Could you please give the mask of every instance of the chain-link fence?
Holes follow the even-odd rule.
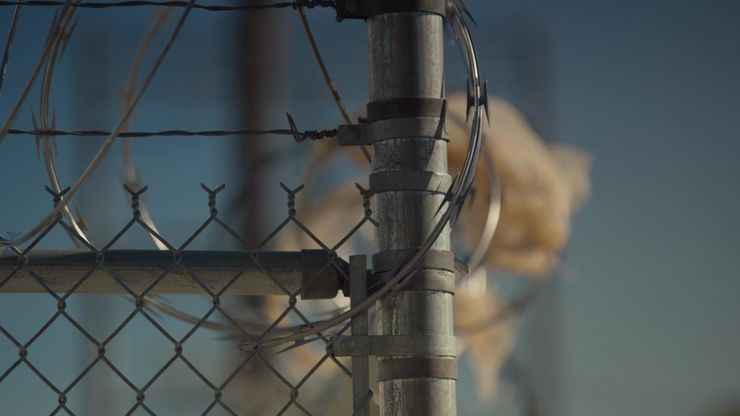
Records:
[[[74,185],[63,189],[52,164],[47,162],[53,206],[51,212],[29,232],[1,240],[0,294],[7,297],[0,322],[0,398],[32,413],[82,414],[90,401],[108,401],[108,411],[118,414],[369,414],[374,394],[379,400],[382,414],[455,414],[456,349],[452,317],[455,269],[449,233],[471,187],[480,148],[481,121],[486,101],[485,82],[480,79],[473,45],[463,18],[467,11],[460,1],[327,1],[305,0],[217,5],[183,1],[160,2],[148,1],[94,2],[90,1],[0,1],[0,8],[15,6],[2,66],[3,75],[12,48],[18,13],[22,7],[58,7],[40,61],[30,75],[29,86],[42,71],[42,97],[49,88],[53,63],[72,33],[75,10],[167,6],[183,10],[180,18],[139,89],[130,92],[122,116],[111,131],[58,129],[48,115],[48,103],[43,104],[41,122],[30,130],[12,127],[29,89],[25,88],[2,126],[0,141],[7,135],[33,135],[48,149],[50,139],[63,135],[108,137]],[[117,138],[164,136],[226,136],[231,135],[289,135],[297,142],[336,138],[339,144],[359,147],[368,160],[375,156],[369,190],[357,185],[356,199],[340,212],[302,212],[296,201],[304,185],[293,188],[281,184],[286,203],[282,221],[251,245],[219,215],[218,197],[224,186],[213,188],[204,185],[204,220],[182,241],[169,240],[154,224],[141,198],[148,189],[128,180],[125,188],[131,200],[131,218],[105,245],[93,245],[68,204]],[[326,130],[300,130],[288,114],[288,129],[127,131],[128,121],[193,9],[215,12],[268,8],[298,10],[319,64],[348,125]],[[366,120],[352,124],[316,48],[302,9],[316,7],[335,8],[340,19],[368,19],[370,37],[371,99]],[[446,17],[462,45],[469,68],[470,147],[461,173],[453,181],[447,173],[444,88],[442,64],[442,26]],[[100,326],[77,302],[90,296],[109,299],[117,321]],[[359,214],[349,227],[321,236],[307,219],[321,215],[350,217],[350,211]],[[48,235],[63,231],[80,249],[75,251],[40,250]],[[121,250],[122,238],[138,232],[150,237],[159,250]],[[373,234],[376,242],[372,271],[362,255],[341,258],[339,252],[359,253],[363,234]],[[202,251],[191,248],[209,232],[209,244],[236,247],[234,251]],[[370,334],[368,313],[377,302],[378,334]],[[370,356],[378,356],[377,385],[370,386]],[[31,323],[30,316],[44,318]]]
[[[25,247],[10,247],[0,259],[0,293],[44,293],[43,302],[53,305],[53,311],[41,326],[25,336],[1,325],[5,348],[0,384],[12,383],[14,374],[28,370],[46,387],[45,391],[33,391],[37,401],[44,402],[46,396],[57,399],[51,414],[80,414],[70,399],[83,381],[101,367],[108,369],[107,375],[123,383],[131,405],[123,414],[159,414],[157,406],[172,400],[184,400],[156,387],[177,364],[184,365],[208,394],[199,394],[197,404],[190,400],[193,414],[221,414],[211,410],[218,409],[230,414],[242,414],[246,408],[257,414],[325,414],[317,397],[340,390],[337,385],[352,380],[348,364],[333,356],[329,347],[332,337],[347,331],[346,323],[331,331],[317,333],[317,343],[296,355],[292,344],[277,355],[278,348],[260,348],[259,341],[313,326],[321,313],[310,299],[331,299],[349,288],[349,264],[337,256],[337,250],[349,241],[358,230],[371,220],[372,212],[367,207],[368,193],[358,192],[357,206],[365,214],[353,229],[331,246],[324,243],[302,222],[295,205],[296,193],[301,190],[282,186],[287,198],[285,219],[256,246],[251,248],[218,216],[217,195],[224,187],[211,189],[203,185],[207,198],[207,217],[184,242],[175,244],[153,230],[141,217],[139,201],[146,188],[128,191],[131,197],[132,218],[104,247],[94,247],[75,231],[60,215]],[[148,355],[163,348],[169,349],[169,357],[161,364],[150,368],[151,376],[136,382],[109,352],[121,336],[137,319],[156,334],[142,337],[149,345],[142,353]],[[69,310],[67,306],[82,294],[117,293],[127,301],[128,309],[119,323],[104,334],[94,334],[85,328],[84,320]],[[64,380],[58,380],[63,361],[39,365],[38,357],[56,346],[39,346],[48,330],[57,324],[75,333],[91,357]],[[168,248],[161,251],[117,250],[117,243],[129,232],[138,226]],[[193,251],[188,249],[208,227],[219,229],[221,237],[240,247],[239,251]],[[54,229],[63,229],[86,248],[80,251],[50,251],[34,249]],[[235,310],[233,295],[270,295],[270,306],[257,312],[263,315],[246,320],[244,311]],[[285,237],[292,239],[295,232],[303,233],[319,248],[294,252],[263,251],[266,247]],[[196,315],[181,310],[160,295],[185,294],[201,295],[211,304]],[[214,368],[214,363],[203,363],[203,359],[222,361],[219,351],[238,346],[243,352],[218,375],[207,375],[200,366]],[[213,336],[213,331],[227,335],[217,350],[206,352],[191,349],[192,339],[204,331]],[[240,373],[243,391],[231,394],[231,404],[225,396],[231,385]],[[184,322],[188,330],[172,331],[171,318]],[[7,312],[16,317],[32,313],[21,306]],[[135,363],[148,363],[147,357],[131,356]],[[55,205],[64,197],[50,190]],[[15,349],[15,359],[8,360],[8,349]]]

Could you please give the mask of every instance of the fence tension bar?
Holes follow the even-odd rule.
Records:
[[[369,369],[369,356],[352,356],[353,415],[358,416],[370,416],[370,401],[374,395],[370,388]],[[367,284],[368,272],[366,267],[367,259],[366,255],[354,255],[349,257],[350,277],[350,299],[352,307],[356,307],[366,300],[367,296]],[[369,333],[369,321],[367,309],[351,319],[351,325],[352,337],[366,337]],[[331,343],[332,349],[335,344]]]

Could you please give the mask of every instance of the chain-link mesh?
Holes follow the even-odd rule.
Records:
[[[302,9],[315,7],[350,8],[346,1],[301,0],[230,6],[203,4],[191,1],[137,1],[95,2],[22,0],[0,2],[0,6],[16,7],[0,71],[4,74],[21,6],[58,7],[41,58],[0,130],[0,142],[8,135],[34,135],[43,146],[55,209],[27,233],[0,240],[0,295],[9,300],[0,304],[0,408],[21,409],[22,414],[350,414],[372,397],[372,392],[354,391],[345,387],[353,379],[347,359],[333,356],[332,339],[345,333],[361,314],[367,322],[367,310],[377,299],[398,292],[423,265],[424,256],[447,226],[456,219],[471,188],[480,147],[480,134],[486,87],[478,74],[477,61],[463,16],[467,11],[460,1],[449,0],[451,26],[465,48],[470,75],[468,111],[473,113],[470,146],[462,172],[447,190],[437,189],[433,193],[445,193],[431,233],[385,276],[375,275],[369,294],[363,282],[361,297],[354,284],[352,308],[334,296],[340,291],[349,292],[350,280],[360,274],[338,255],[341,248],[351,253],[350,242],[367,223],[376,224],[369,204],[371,192],[359,187],[357,205],[363,212],[355,224],[336,227],[328,233],[339,240],[331,243],[297,212],[296,197],[304,187],[281,186],[287,197],[287,215],[258,244],[250,245],[218,215],[217,198],[223,187],[206,188],[209,216],[178,245],[161,235],[140,199],[147,190],[131,174],[126,187],[131,199],[132,217],[105,245],[92,245],[67,205],[118,138],[164,136],[290,135],[298,142],[338,136],[339,130],[299,130],[289,114],[287,129],[194,131],[178,129],[155,131],[127,131],[130,117],[182,29],[191,10],[220,11],[269,8],[298,10],[313,52],[347,125],[352,123],[322,61]],[[63,53],[75,25],[74,13],[78,9],[141,7],[182,7],[182,14],[139,89],[131,89],[122,116],[111,131],[57,129],[48,116],[48,96],[55,59]],[[108,137],[71,188],[61,190],[48,143],[62,136],[104,136]],[[38,75],[44,70],[40,127],[13,128],[15,118]],[[79,252],[48,252],[38,248],[54,232],[64,232],[83,250]],[[139,232],[151,237],[159,251],[120,251],[124,236]],[[108,322],[96,322],[95,308],[80,312],[78,301],[89,295],[118,305],[106,310]],[[267,250],[289,241],[311,251],[300,265],[286,260],[296,259],[295,252]],[[238,247],[237,255],[194,250],[207,233],[212,245]],[[391,378],[440,378],[427,374],[409,373]],[[367,360],[356,373],[368,380]],[[263,295],[256,302],[232,295]],[[90,403],[107,403],[103,413]],[[452,380],[457,376],[446,371],[441,378]],[[213,229],[220,235],[218,243],[211,240]],[[77,346],[71,349],[69,339],[75,338]],[[366,327],[354,335],[368,335]],[[389,349],[373,355],[391,355]],[[37,295],[6,295],[2,292]],[[439,357],[422,357],[429,362]],[[363,265],[361,279],[367,279]]]
[[[281,184],[287,198],[287,216],[255,247],[249,247],[239,235],[218,216],[217,197],[223,186],[212,189],[204,185],[210,215],[178,246],[156,232],[141,218],[140,199],[147,188],[127,189],[131,199],[132,217],[108,243],[98,249],[78,234],[61,215],[27,246],[8,248],[0,259],[0,292],[19,291],[18,287],[47,294],[43,300],[53,312],[39,328],[25,337],[7,326],[8,319],[21,319],[38,311],[1,306],[0,332],[6,345],[0,363],[0,397],[9,390],[14,374],[28,368],[46,389],[20,389],[24,397],[16,399],[35,404],[45,396],[55,397],[55,404],[47,410],[51,414],[80,414],[81,409],[71,403],[70,398],[88,376],[102,367],[108,369],[107,376],[126,385],[128,406],[122,414],[169,414],[167,404],[183,400],[182,393],[163,393],[155,388],[174,367],[184,365],[194,378],[193,383],[210,392],[191,409],[193,414],[327,414],[321,400],[332,395],[338,384],[352,382],[347,363],[331,355],[329,345],[333,336],[344,333],[350,324],[340,326],[332,333],[319,333],[310,345],[296,344],[282,350],[259,348],[258,342],[270,336],[312,326],[320,316],[316,305],[334,301],[302,301],[303,290],[331,272],[341,280],[349,282],[347,263],[336,254],[367,223],[373,221],[368,199],[370,194],[361,188],[356,203],[365,213],[354,227],[333,244],[324,243],[301,220],[296,207],[296,196],[303,186],[293,189]],[[96,334],[86,328],[84,320],[71,314],[68,307],[78,293],[102,274],[111,280],[103,291],[121,294],[127,301],[127,311],[122,320],[103,334]],[[325,261],[295,289],[287,287],[284,279],[276,276],[282,269],[263,260],[264,248],[282,238],[294,238],[295,231],[307,237],[325,254]],[[117,242],[138,227],[161,242],[171,255],[168,262],[160,262],[161,271],[152,277],[143,272],[140,280],[122,274],[130,272],[108,265],[105,257],[117,252]],[[220,274],[217,282],[188,268],[189,248],[208,228],[218,229],[220,235],[251,260],[247,267]],[[42,367],[36,363],[45,348],[35,348],[48,330],[61,322],[66,323],[65,330],[82,336],[86,348],[95,350],[91,358],[77,368],[70,382],[59,382],[54,374],[67,364],[63,359]],[[54,229],[61,229],[78,240],[91,260],[88,269],[72,279],[62,263],[50,268],[35,265],[36,247]],[[225,301],[238,280],[254,275],[255,270],[268,278],[283,296],[271,296],[269,306],[239,315]],[[108,351],[137,319],[137,329],[151,334],[140,338],[133,332],[133,343],[148,342],[146,350],[169,349],[169,355],[161,365],[153,366],[143,357],[131,357],[128,367],[117,364]],[[187,276],[191,287],[188,291],[201,294],[210,303],[206,308],[179,310],[155,294],[170,291],[167,281],[174,276]],[[190,340],[206,331],[219,344],[205,355],[218,362],[241,347],[241,352],[215,375],[207,374],[200,367],[213,367],[196,361],[189,353]],[[176,333],[165,323],[173,315],[188,325],[183,334]],[[225,393],[238,377],[243,390],[234,394],[239,399],[227,402]],[[249,391],[269,395],[269,404],[256,410],[249,402],[265,399],[251,396]],[[142,372],[136,366],[146,366],[151,376],[135,380],[128,372]],[[56,356],[74,356],[74,351],[54,351]],[[63,196],[48,189],[57,205]],[[227,334],[225,338],[209,330],[215,328]],[[132,288],[132,279],[143,290]],[[140,261],[130,267],[141,267]],[[156,402],[160,409],[149,403]]]
[[[317,320],[335,315],[348,306],[341,293],[349,287],[348,263],[337,255],[371,218],[369,193],[359,186],[357,205],[364,213],[353,228],[331,233],[340,237],[335,243],[323,242],[297,214],[296,196],[304,186],[293,189],[281,184],[286,196],[287,213],[283,220],[256,245],[251,246],[218,215],[217,196],[225,187],[202,187],[207,195],[208,216],[179,246],[159,233],[140,198],[148,189],[127,181],[132,217],[107,243],[97,246],[82,232],[83,227],[66,206],[89,173],[63,191],[55,179],[47,191],[53,196],[54,214],[13,245],[4,239],[0,262],[0,383],[0,407],[27,414],[95,414],[102,409],[113,414],[346,414],[351,413],[351,393],[331,407],[327,400],[352,379],[346,360],[331,355],[331,339],[349,329],[349,321],[308,339],[277,348],[260,347],[263,340],[311,328]],[[305,21],[302,8],[337,7],[334,1],[296,0],[237,5],[200,4],[193,1],[131,1],[109,2],[43,1],[0,1],[0,6],[15,6],[1,68],[0,89],[10,54],[21,7],[58,7],[62,14],[54,20],[38,69],[49,58],[49,74],[60,45],[65,45],[72,33],[71,17],[77,8],[95,9],[149,7],[178,7],[185,11],[139,93],[145,89],[184,24],[190,10],[227,11],[274,8],[299,10]],[[299,130],[289,114],[290,129],[131,132],[121,130],[135,105],[135,100],[115,131],[64,131],[49,127],[42,116],[42,128],[14,129],[11,124],[28,91],[20,96],[0,135],[32,135],[46,145],[48,140],[62,135],[115,137],[270,135],[290,135],[298,142],[336,136],[336,130]],[[151,238],[160,251],[130,251],[118,249],[130,234],[143,232]],[[75,252],[40,250],[51,234],[65,232],[81,250]],[[303,264],[294,262],[297,253],[266,251],[284,245],[307,245],[312,249]],[[236,247],[236,252],[196,251],[192,246]],[[104,315],[99,307],[83,306],[90,297],[107,302]],[[245,301],[243,295],[264,295],[257,301]],[[208,242],[196,245],[208,231]],[[57,178],[53,163],[50,175]],[[32,72],[31,84],[39,72]]]

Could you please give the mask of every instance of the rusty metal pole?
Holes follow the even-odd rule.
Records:
[[[369,39],[370,100],[368,106],[368,128],[389,126],[388,135],[374,143],[373,173],[369,181],[374,193],[375,214],[379,223],[375,237],[376,252],[373,258],[374,272],[379,273],[417,248],[428,235],[438,220],[438,209],[442,203],[449,182],[446,141],[438,137],[425,137],[421,131],[401,138],[392,132],[392,125],[422,125],[425,118],[438,119],[441,126],[444,122],[443,43],[443,15],[433,13],[403,10],[376,14],[368,19]],[[410,339],[437,339],[454,342],[453,313],[454,271],[449,267],[439,268],[440,259],[451,259],[449,227],[440,236],[426,257],[421,268],[402,291],[378,304],[378,335],[404,336]],[[445,416],[456,415],[456,360],[454,356],[422,353],[379,357],[378,365],[381,415],[406,415]]]

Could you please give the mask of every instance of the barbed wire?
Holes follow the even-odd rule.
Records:
[[[310,48],[318,65],[326,86],[331,94],[335,104],[343,119],[346,124],[352,124],[352,119],[348,112],[339,92],[332,78],[320,52],[306,15],[303,9],[298,9],[299,17]],[[372,164],[372,159],[365,145],[359,147],[368,162],[368,164]]]
[[[0,63],[0,92],[2,89],[6,75],[7,68],[14,39],[21,7],[17,5],[14,10],[7,37],[3,54],[2,63]]]
[[[465,50],[472,90],[468,106],[475,108],[470,136],[471,140],[463,170],[449,190],[443,206],[447,205],[439,221],[420,249],[398,265],[384,285],[362,304],[315,327],[286,337],[270,337],[257,345],[262,346],[277,345],[288,342],[303,340],[307,336],[335,326],[368,308],[380,297],[397,292],[417,269],[421,257],[431,245],[448,222],[454,223],[459,215],[462,204],[471,187],[481,149],[481,127],[482,109],[485,105],[485,84],[479,76],[476,53],[466,24],[463,17],[465,11],[457,1],[452,1],[457,13],[452,16],[452,28]],[[173,34],[135,100],[128,108],[117,128],[112,132],[89,131],[83,132],[58,132],[82,136],[86,135],[109,136],[108,140],[97,156],[104,152],[121,132],[120,128],[132,111],[178,33],[189,11],[194,8],[213,10],[219,7],[199,5],[195,1],[181,2],[128,1],[105,3],[73,3],[58,1],[29,0],[25,1],[8,1],[0,0],[0,5],[23,5],[76,7],[84,4],[92,8],[119,7],[160,6],[187,7]],[[336,2],[324,1],[297,0],[292,2],[274,3],[267,5],[253,5],[233,6],[242,8],[291,7],[298,9],[305,7],[334,7]],[[310,131],[299,134],[291,117],[287,115],[292,128],[282,133],[292,135],[297,142],[309,138],[315,141],[325,132],[317,131]],[[69,198],[73,195],[84,178],[89,175],[96,165],[94,160],[69,194]],[[33,236],[37,230],[33,230],[15,241],[2,241],[3,246],[14,245]],[[170,132],[127,132],[134,137],[142,137],[142,133],[152,135],[156,133],[163,135]],[[66,204],[62,203],[47,219],[50,219]],[[226,131],[215,131],[209,133],[229,133]],[[45,226],[43,222],[37,228]]]
[[[337,129],[317,130],[274,129],[266,130],[245,129],[239,130],[205,130],[199,131],[179,130],[146,131],[140,131],[122,132],[117,137],[134,138],[167,137],[185,136],[183,137],[217,137],[232,136],[255,135],[285,135],[292,136],[296,141],[300,142],[307,139],[314,140],[318,140],[337,136]],[[104,137],[109,136],[112,132],[100,130],[75,130],[71,131],[50,129],[9,129],[8,135],[28,135],[52,137],[66,136],[83,137]]]
[[[167,41],[135,95],[127,106],[113,130],[62,201],[34,227],[20,236],[11,240],[0,240],[0,246],[5,247],[22,244],[32,239],[48,226],[53,223],[57,215],[63,210],[85,181],[90,177],[121,132],[158,71],[183,27],[191,11],[195,0],[190,0],[183,12]],[[62,32],[60,22],[64,22],[66,17],[71,17],[71,13],[67,14],[63,13],[59,19],[55,18],[52,24],[52,28],[41,59],[34,69],[33,73],[25,87],[22,96],[16,103],[10,115],[6,120],[0,132],[0,142],[10,129],[21,103],[27,94],[41,67],[46,60]],[[66,7],[69,3],[65,3],[64,11],[73,10]]]
[[[184,8],[188,7],[189,2],[184,0],[164,1],[138,0],[132,0],[112,2],[100,2],[90,3],[86,2],[74,3],[68,1],[58,0],[0,0],[0,7],[5,6],[59,7],[64,6],[68,6],[77,8],[96,9],[118,8],[131,7],[179,7]],[[263,4],[246,4],[230,6],[224,5],[208,5],[196,3],[192,5],[192,9],[197,9],[216,12],[223,11],[257,10],[261,9],[282,8],[291,8],[295,9],[312,8],[336,8],[336,0],[294,0],[292,1],[285,1]]]
[[[403,261],[382,281],[383,285],[373,296],[374,300],[392,294],[403,286],[418,268],[419,258],[429,247],[444,226],[449,222],[454,223],[461,205],[472,184],[472,179],[480,152],[482,106],[485,106],[485,86],[478,74],[477,57],[464,20],[460,19],[453,28],[465,48],[470,80],[473,88],[472,99],[468,105],[475,108],[471,132],[471,140],[463,171],[449,191],[440,209],[444,213],[421,249]],[[159,6],[164,7],[188,7],[186,14],[190,8],[215,11],[279,8],[289,8],[298,9],[313,50],[332,93],[345,119],[349,118],[331,81],[316,48],[301,8],[324,7],[336,7],[336,1],[314,1],[308,0],[255,5],[227,6],[197,4],[193,1],[127,1],[103,3],[70,3],[62,1],[0,1],[0,6],[16,6],[16,14],[21,5],[38,6],[65,6],[97,9],[119,7]],[[13,135],[97,137],[108,136],[113,139],[117,137],[136,138],[184,136],[215,137],[247,135],[290,135],[297,143],[307,139],[316,140],[337,136],[337,130],[298,130],[289,114],[290,129],[257,130],[253,129],[229,130],[203,130],[199,131],[183,130],[139,131],[118,132],[118,128],[112,132],[99,130],[11,129],[5,133]],[[246,350],[253,349],[254,355],[260,347],[280,345],[292,342],[297,346],[309,341],[323,339],[322,330],[338,327],[345,320],[371,307],[375,303],[371,298],[365,303],[348,311],[342,309],[331,319],[293,327],[284,333],[268,330],[257,340],[241,345]],[[534,295],[529,293],[521,298],[517,299],[489,318],[476,323],[462,331],[474,332],[482,330],[517,313],[529,304]],[[124,125],[135,104],[125,106],[128,110],[119,126]],[[198,325],[206,326],[209,321],[198,319]],[[178,318],[185,321],[195,318],[186,315]],[[180,312],[176,307],[164,313]],[[306,339],[309,335],[318,335],[317,339]],[[178,26],[170,42],[171,43],[179,30]],[[237,325],[239,332],[244,331]],[[185,15],[179,25],[183,24]]]

